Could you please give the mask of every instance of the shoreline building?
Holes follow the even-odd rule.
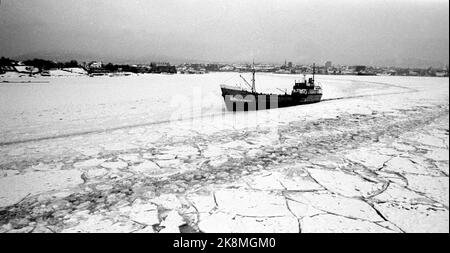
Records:
[[[152,62],[150,65],[152,74],[153,73],[168,73],[173,74],[177,73],[176,67],[171,65],[167,62]]]

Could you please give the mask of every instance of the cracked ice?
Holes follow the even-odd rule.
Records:
[[[384,93],[379,92],[379,87],[372,87],[374,96],[326,101],[316,104],[255,113],[259,122],[242,127],[238,123],[249,119],[251,113],[231,114],[208,118],[200,128],[188,121],[180,121],[158,124],[140,125],[108,131],[95,131],[82,134],[40,139],[33,126],[27,130],[38,139],[6,143],[0,147],[0,232],[126,232],[135,233],[196,232],[287,232],[291,233],[340,232],[406,233],[411,232],[449,232],[449,128],[448,79],[430,79],[418,80],[385,77],[384,82],[396,84]],[[3,141],[25,129],[11,129],[6,123]],[[411,88],[402,90],[399,85]]]

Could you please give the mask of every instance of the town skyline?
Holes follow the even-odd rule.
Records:
[[[419,68],[388,66],[345,65],[335,64],[331,61],[326,61],[325,64],[299,64],[285,60],[283,64],[262,63],[258,62],[244,63],[198,63],[193,62],[177,63],[174,64],[166,61],[150,61],[150,63],[117,63],[97,61],[78,62],[77,60],[73,60],[63,62],[37,58],[20,61],[3,57],[0,57],[0,73],[11,72],[17,72],[31,75],[38,74],[46,76],[50,75],[50,70],[61,70],[71,72],[76,71],[91,75],[121,75],[158,73],[175,74],[205,74],[211,72],[263,72],[279,74],[310,74],[315,71],[316,74],[347,75],[390,75],[413,76],[429,76],[448,77],[448,66]]]
[[[266,61],[255,59],[249,59],[236,61],[226,60],[219,61],[213,60],[203,60],[184,58],[180,58],[164,56],[157,56],[153,55],[149,57],[144,56],[132,59],[132,58],[109,57],[95,56],[91,54],[64,53],[60,52],[56,53],[46,52],[35,52],[20,55],[15,57],[11,57],[6,55],[0,55],[0,57],[8,58],[19,61],[24,61],[36,59],[50,60],[56,62],[68,62],[74,60],[78,62],[92,62],[99,61],[105,64],[109,63],[118,64],[147,64],[153,62],[169,62],[176,65],[183,64],[234,64],[258,64],[281,65],[286,62],[291,62],[296,65],[310,65],[314,64],[319,65],[323,65],[330,61],[336,66],[353,66],[362,65],[376,67],[416,68],[447,68],[450,64],[447,62],[437,62],[423,61],[419,64],[411,62],[407,62],[403,64],[388,63],[386,64],[365,64],[361,62],[344,63],[340,62],[336,62],[332,59],[328,59],[308,62],[296,61],[289,58],[279,61]]]

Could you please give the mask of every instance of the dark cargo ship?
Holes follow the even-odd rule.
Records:
[[[222,95],[224,99],[227,109],[231,111],[246,111],[270,109],[314,103],[321,101],[322,94],[322,90],[320,86],[315,84],[314,74],[315,76],[315,67],[313,64],[313,74],[311,78],[304,77],[301,81],[295,81],[291,94],[286,93],[281,95],[275,94],[265,94],[256,92],[255,83],[255,68],[252,69],[252,85],[248,82],[241,76],[240,76],[249,87],[252,90],[248,90],[233,86],[221,85]]]

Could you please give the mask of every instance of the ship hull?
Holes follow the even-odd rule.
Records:
[[[261,110],[278,108],[308,104],[320,102],[323,94],[301,94],[291,95],[287,94],[283,95],[272,94],[254,93],[245,90],[233,89],[234,88],[221,87],[222,93],[225,103],[227,110],[234,111],[244,111]]]

